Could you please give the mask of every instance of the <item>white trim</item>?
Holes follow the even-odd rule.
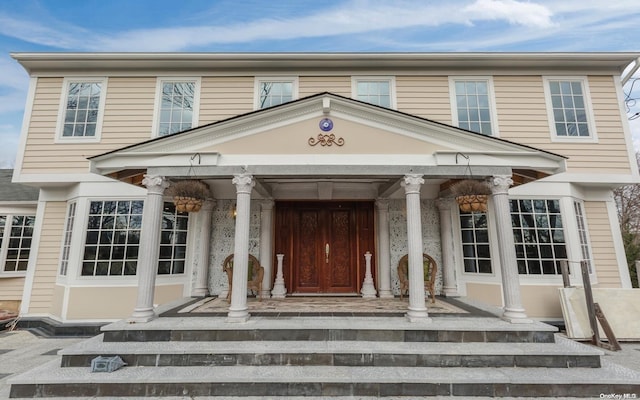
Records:
[[[629,289],[633,288],[631,280],[624,247],[622,240],[622,235],[618,221],[617,209],[614,200],[611,199],[604,204],[606,204],[612,236],[614,249],[616,256],[616,260],[620,274],[621,288],[625,289]]]
[[[490,113],[492,129],[492,132],[490,136],[496,137],[500,137],[499,132],[498,116],[495,95],[493,76],[475,76],[465,75],[463,76],[449,76],[449,92],[452,120],[452,124],[459,127],[459,123],[457,109],[457,103],[455,87],[456,81],[486,81],[489,100]]]
[[[20,136],[15,162],[14,161],[13,181],[18,181],[21,174],[23,161],[31,118],[38,80],[36,77],[30,77],[29,86],[25,106]]]
[[[78,239],[77,235],[79,231],[77,224],[78,207],[78,203],[77,199],[71,199],[66,202],[65,222],[61,238],[60,250],[60,254],[58,262],[58,269],[57,273],[58,281],[65,280],[69,274],[69,266],[70,266],[74,249],[74,244]],[[69,229],[71,230],[67,262],[67,265],[64,276],[61,272],[61,267],[64,250],[66,244],[65,241],[66,234]],[[72,205],[75,205],[73,219],[73,223],[71,227],[69,227],[69,215]]]
[[[152,138],[160,136],[158,130],[159,132],[160,107],[162,103],[162,87],[165,82],[194,82],[194,96],[191,128],[197,127],[199,122],[200,101],[201,93],[201,84],[202,78],[199,76],[182,76],[178,77],[174,76],[158,76],[156,82],[156,88],[151,135]]]
[[[254,81],[254,100],[253,104],[254,110],[260,110],[260,84],[264,82],[275,82],[292,83],[292,97],[291,101],[299,99],[299,76],[284,75],[282,76],[255,76]]]
[[[203,227],[203,222],[201,218],[194,217],[193,212],[189,216],[187,232],[187,237],[185,261],[185,270],[184,274],[185,278],[183,289],[183,297],[189,297],[193,295],[195,283],[195,275],[202,271],[195,271],[194,261],[197,251],[199,251],[202,245],[200,239],[202,230],[207,228]]]
[[[61,317],[63,321],[66,321],[67,319],[69,304],[70,291],[70,287],[66,285],[59,285],[63,287],[63,298],[60,317]]]
[[[20,309],[20,314],[23,315],[27,314],[30,306],[31,296],[39,257],[40,239],[44,222],[46,203],[45,201],[39,201],[36,212],[36,218],[34,228],[34,233],[32,240],[30,254],[25,279]]]
[[[108,81],[107,77],[72,76],[74,77],[64,77],[61,93],[56,128],[55,143],[95,143],[100,142],[106,99]],[[95,134],[94,136],[82,136],[63,137],[63,132],[69,88],[70,83],[101,83],[101,90]]]
[[[614,84],[618,101],[623,131],[628,154],[631,172],[632,177],[640,178],[640,173],[633,143],[631,130],[630,126],[624,105],[624,94],[620,77],[614,75]]]
[[[397,109],[397,104],[396,77],[387,75],[355,75],[351,77],[351,97],[356,100],[358,100],[357,84],[362,81],[363,82],[383,82],[385,81],[389,83],[390,109]]]
[[[589,86],[588,76],[543,76],[543,86],[550,136],[552,142],[581,143],[597,143],[598,139]],[[589,132],[590,136],[586,137],[574,136],[558,136],[556,131],[550,89],[550,81],[577,81],[581,82],[583,93],[583,97]]]

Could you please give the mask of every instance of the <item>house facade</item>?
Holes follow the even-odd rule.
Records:
[[[513,322],[562,318],[557,289],[562,286],[560,263],[568,260],[573,284],[580,284],[580,261],[587,261],[593,286],[631,288],[612,192],[617,186],[640,182],[623,103],[622,72],[639,57],[634,53],[352,53],[257,54],[253,53],[17,53],[12,55],[32,77],[13,182],[40,188],[27,269],[12,272],[25,282],[19,296],[21,316],[47,317],[64,322],[126,319],[142,322],[155,317],[153,306],[189,296],[227,295],[229,285],[221,263],[232,253],[236,264],[228,313],[231,321],[247,320],[247,279],[249,254],[258,258],[266,273],[259,296],[352,295],[398,296],[399,292],[397,265],[402,255],[409,254],[409,300],[406,314],[412,321],[428,318],[423,287],[422,254],[427,252],[438,264],[436,293],[445,296],[464,296],[504,308],[504,318]],[[463,178],[487,182],[491,190],[486,211],[461,212],[450,187]],[[179,212],[168,194],[173,183],[194,179],[205,183],[210,191],[199,212]],[[373,284],[365,282],[369,268]],[[10,280],[0,279],[3,290]]]

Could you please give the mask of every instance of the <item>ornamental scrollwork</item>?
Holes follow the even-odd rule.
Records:
[[[334,143],[338,146],[344,146],[344,139],[340,138],[336,139],[335,134],[318,134],[317,138],[312,138],[314,137],[309,138],[308,143],[311,146],[315,146],[319,144],[324,147],[327,146],[332,146]]]

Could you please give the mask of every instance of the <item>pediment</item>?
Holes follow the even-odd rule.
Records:
[[[124,169],[141,170],[152,167],[179,167],[194,164],[187,156],[198,155],[198,164],[212,167],[219,166],[273,165],[284,166],[342,165],[401,166],[413,165],[423,167],[459,164],[458,154],[473,155],[472,164],[504,167],[540,169],[552,174],[564,169],[564,157],[496,138],[473,133],[448,125],[328,93],[323,93],[310,97],[267,109],[257,111],[168,136],[155,139],[90,158],[93,172],[107,175]]]

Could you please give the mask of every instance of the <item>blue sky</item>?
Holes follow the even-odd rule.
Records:
[[[444,1],[342,0],[308,1],[224,0],[218,1],[180,0],[0,0],[0,154],[0,168],[12,167],[15,158],[29,78],[19,65],[9,57],[9,52],[127,51],[266,52],[299,51],[340,52],[377,51],[391,52],[532,51],[640,51],[640,9],[636,0],[450,0]],[[631,121],[636,148],[640,148],[640,118]],[[640,97],[640,82],[637,83],[632,97]],[[631,109],[632,113],[640,111],[639,103]]]

